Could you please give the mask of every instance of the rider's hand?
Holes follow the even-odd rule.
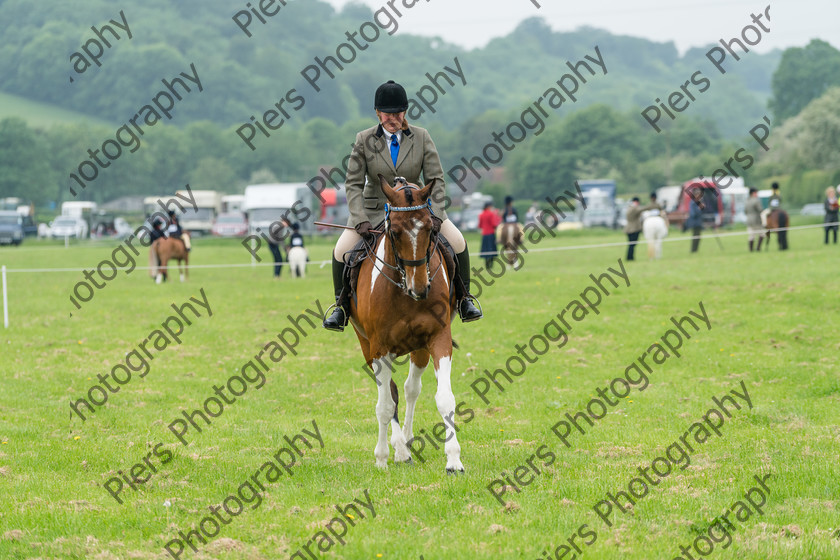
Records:
[[[356,225],[355,229],[359,235],[369,241],[373,240],[373,233],[371,233],[372,226],[369,221],[365,221]]]

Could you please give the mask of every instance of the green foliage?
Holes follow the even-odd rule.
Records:
[[[43,139],[30,130],[22,119],[15,118],[8,118],[0,121],[0,193],[5,193],[9,196],[24,197],[40,204],[46,200],[46,191],[51,181],[49,170],[41,164],[41,159],[47,147]]]
[[[840,85],[840,52],[828,43],[815,38],[804,48],[790,48],[784,51],[778,67],[772,78],[772,87],[773,97],[768,104],[776,119],[783,120],[798,114],[808,103],[819,97],[831,86]]]
[[[94,33],[89,29],[119,18],[119,5],[98,0],[92,2],[47,0],[34,11],[25,0],[9,0],[0,5],[0,75],[4,76],[3,90],[117,122],[125,121],[161,87],[161,78],[172,78],[195,62],[204,90],[197,100],[188,98],[178,106],[178,125],[197,120],[212,120],[224,128],[260,115],[294,87],[306,103],[294,116],[295,126],[315,117],[327,118],[339,126],[361,115],[371,115],[373,91],[385,78],[392,77],[404,84],[411,98],[428,80],[425,73],[437,74],[457,56],[466,75],[467,85],[454,87],[417,121],[422,127],[434,122],[457,126],[492,109],[504,113],[531,102],[568,70],[566,61],[577,61],[598,46],[608,65],[608,80],[594,81],[580,104],[606,103],[623,110],[652,103],[654,98],[682,82],[697,56],[680,58],[673,43],[658,43],[590,28],[555,33],[540,17],[523,21],[511,34],[469,53],[439,40],[406,35],[401,28],[393,37],[382,31],[378,40],[356,53],[356,59],[340,69],[330,63],[335,80],[322,71],[318,92],[305,82],[300,72],[317,58],[334,57],[336,47],[374,15],[368,6],[349,5],[337,12],[324,1],[290,2],[264,24],[253,18],[249,38],[232,22],[233,7],[228,2],[139,2],[123,9],[133,34],[130,40],[124,35],[101,55],[101,67],[91,66],[80,75],[73,71],[70,58]],[[745,123],[758,96],[770,95],[770,73],[780,55],[752,53],[740,63],[750,83],[737,82],[730,104],[709,104],[699,110],[702,116],[713,118],[727,135],[731,126]],[[393,77],[382,72],[391,67]]]

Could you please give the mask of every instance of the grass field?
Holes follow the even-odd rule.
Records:
[[[63,109],[51,104],[34,101],[12,94],[0,92],[0,120],[9,117],[19,117],[25,120],[34,127],[48,128],[55,124],[86,122],[91,125],[111,126],[107,121],[71,110]]]
[[[144,271],[122,272],[78,311],[68,300],[81,272],[8,273],[10,326],[0,337],[0,558],[164,559],[166,543],[195,527],[229,496],[252,497],[237,490],[292,437],[316,423],[323,442],[265,487],[262,497],[222,524],[219,534],[180,558],[287,559],[310,542],[317,557],[364,559],[510,558],[673,559],[687,545],[695,558],[824,559],[840,557],[840,412],[840,346],[836,278],[840,247],[822,245],[822,229],[791,232],[788,252],[747,253],[745,236],[722,238],[723,250],[706,234],[698,254],[690,256],[687,241],[665,244],[663,260],[648,263],[641,245],[637,262],[625,263],[631,286],[622,284],[569,330],[566,346],[550,349],[501,391],[489,390],[486,405],[469,386],[487,370],[494,371],[593,282],[588,277],[618,267],[623,247],[530,252],[521,271],[506,273],[482,294],[484,320],[454,327],[453,390],[473,416],[458,426],[465,476],[444,475],[445,455],[426,444],[425,461],[377,470],[374,465],[376,387],[364,372],[355,334],[310,329],[292,354],[272,366],[261,389],[252,386],[199,433],[191,429],[184,447],[166,426],[199,406],[290,323],[286,318],[330,301],[329,269],[310,266],[307,281],[271,281],[269,268],[192,269],[188,283],[153,284]],[[583,434],[573,431],[567,448],[551,430],[554,424],[579,411],[673,326],[670,319],[698,310],[701,301],[711,321],[661,365],[653,365],[645,391],[634,388]],[[201,299],[202,288],[213,311],[184,329],[181,343],[156,352],[145,377],[134,377],[83,423],[68,407],[118,363],[191,296]],[[610,492],[627,491],[629,482],[707,414],[715,398],[741,388],[748,390],[752,408],[744,405],[690,455],[690,466],[676,465],[624,514],[615,505],[607,523],[592,509]],[[0,248],[0,263],[12,269],[92,267],[110,256],[115,244],[62,246],[28,241],[20,248]],[[193,264],[249,263],[249,254],[234,241],[196,240]],[[770,490],[761,513],[741,514],[727,540],[721,520],[710,534],[709,525],[757,486],[757,474]],[[125,483],[120,506],[103,485],[146,457],[157,471],[134,491]],[[366,500],[366,491],[376,516],[363,506],[339,544],[324,528],[337,514],[334,505]],[[434,403],[434,374],[428,369],[414,427],[430,434],[440,419]],[[540,243],[539,248],[621,242],[620,232],[578,232]],[[500,504],[486,488],[504,474],[514,478]],[[332,247],[324,241],[310,245],[313,260],[325,259]],[[396,376],[401,391],[407,367]]]

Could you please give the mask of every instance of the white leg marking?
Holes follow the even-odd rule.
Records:
[[[162,273],[159,272],[156,277],[156,282],[157,284],[161,284],[162,282]]]
[[[417,400],[421,391],[422,385],[421,378],[422,374],[426,368],[417,366],[412,362],[410,362],[409,374],[404,384],[405,416],[403,426],[403,433],[406,441],[410,443],[413,438],[413,419]]]
[[[387,431],[388,425],[394,415],[395,405],[390,392],[390,385],[394,355],[389,354],[380,359],[373,360],[379,368],[373,367],[380,373],[376,376],[380,383],[378,386],[378,399],[376,405],[375,411],[379,426],[377,444],[374,450],[376,462],[376,466],[383,469],[387,468],[387,462],[389,454],[389,448],[387,438]]]
[[[454,428],[455,406],[455,398],[451,388],[451,355],[439,358],[439,365],[435,372],[437,379],[437,390],[435,398],[438,410],[442,417],[446,428],[446,440],[444,448],[447,459],[446,471],[451,472],[463,472],[464,468],[460,460],[460,448]]]
[[[181,282],[185,282],[185,275],[186,274],[182,273],[180,275],[180,280]]]

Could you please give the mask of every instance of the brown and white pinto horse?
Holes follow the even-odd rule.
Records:
[[[180,279],[183,283],[188,277],[188,267],[189,253],[183,240],[175,237],[163,237],[154,241],[151,247],[150,262],[154,256],[157,259],[156,270],[150,270],[150,273],[155,279],[158,284],[167,279],[168,273],[168,261],[177,259],[180,271]]]
[[[374,453],[377,467],[386,468],[389,455],[387,428],[391,423],[395,463],[412,461],[408,447],[413,439],[413,418],[416,404],[421,388],[421,376],[431,359],[437,380],[436,405],[444,421],[447,436],[444,450],[447,458],[446,473],[464,472],[460,457],[460,447],[454,429],[455,399],[450,382],[452,355],[451,321],[455,308],[455,300],[442,251],[432,233],[431,207],[429,201],[434,180],[423,188],[409,184],[395,190],[379,175],[382,189],[388,201],[384,233],[370,249],[368,256],[360,265],[355,298],[351,300],[350,318],[368,366],[377,372],[378,398],[375,410],[379,425],[378,438]],[[397,415],[398,389],[391,377],[394,358],[410,353],[410,369],[404,385],[406,406],[402,430]]]

